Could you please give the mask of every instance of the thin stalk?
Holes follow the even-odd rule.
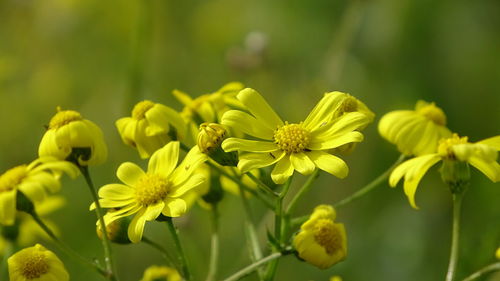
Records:
[[[462,280],[463,281],[471,281],[475,280],[480,277],[483,276],[488,273],[496,271],[500,271],[500,262],[497,262],[486,266]]]
[[[30,214],[34,220],[54,242],[63,252],[75,260],[95,270],[104,276],[108,278],[108,272],[92,261],[88,260],[72,249],[60,240],[54,233],[41,219],[37,213],[34,211]]]
[[[395,163],[384,172],[372,181],[356,192],[348,197],[332,205],[336,208],[338,208],[348,204],[363,196],[367,194],[378,186],[388,178],[393,169],[406,159],[406,157],[404,154],[400,154],[402,155],[397,159]]]
[[[463,196],[462,191],[457,193],[453,193],[453,214],[452,237],[452,241],[450,255],[450,259],[449,263],[446,277],[445,281],[453,281],[455,276],[459,252],[459,241],[460,221],[461,207]]]
[[[258,192],[244,184],[241,179],[235,176],[230,174],[223,169],[222,169],[218,166],[214,164],[210,161],[207,161],[206,164],[215,169],[221,174],[227,177],[238,184],[240,186],[246,191],[250,193],[261,200],[268,208],[274,208],[274,204],[273,204],[265,197],[264,197]]]
[[[174,260],[170,255],[166,249],[159,244],[152,240],[146,237],[143,237],[141,241],[157,250],[162,254],[166,261],[168,265],[171,265],[177,268],[178,268],[178,266],[174,261]]]
[[[216,280],[217,271],[219,255],[219,236],[218,232],[219,228],[219,216],[217,208],[217,204],[212,204],[211,217],[212,228],[211,245],[209,268],[207,276],[206,281],[211,281]]]
[[[101,207],[97,193],[89,173],[87,166],[79,166],[80,170],[84,177],[88,186],[94,202],[96,207],[95,210],[100,226],[102,230],[106,230],[106,226],[104,220],[102,207]],[[108,280],[117,281],[117,278],[115,274],[116,270],[115,271],[114,264],[112,254],[111,245],[109,240],[108,235],[102,235],[102,239],[101,239],[105,257],[105,262]]]
[[[178,231],[173,222],[171,217],[167,217],[167,220],[166,220],[168,228],[172,236],[177,253],[178,257],[177,258],[181,265],[182,273],[183,276],[186,281],[190,281],[191,277],[186,258],[179,238]]]
[[[253,263],[237,272],[224,280],[225,281],[235,281],[240,279],[250,274],[256,270],[261,266],[273,260],[275,260],[279,258],[285,254],[278,252],[270,255],[254,263]]]
[[[246,175],[253,181],[262,189],[268,193],[275,197],[280,196],[275,192],[268,186],[264,183],[258,178],[249,172],[247,172]]]
[[[257,232],[254,225],[253,220],[252,212],[245,192],[241,186],[239,186],[240,195],[245,213],[245,223],[244,221],[245,232],[247,239],[247,244],[250,257],[252,262],[256,262],[262,258],[262,253],[259,242],[257,236]],[[262,279],[263,271],[259,269],[258,272],[260,281]]]
[[[305,183],[295,195],[290,203],[287,208],[285,213],[286,215],[290,215],[295,209],[299,201],[309,190],[316,179],[318,178],[319,174],[319,169],[316,169],[309,177],[307,181]]]

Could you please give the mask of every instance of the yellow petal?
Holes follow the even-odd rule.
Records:
[[[171,124],[176,130],[179,135],[184,136],[186,130],[186,126],[182,118],[179,113],[167,106],[160,104],[155,104],[155,106],[146,112],[145,116],[148,121],[150,125],[149,131],[145,131],[147,135],[153,135],[165,132],[169,130],[168,124]]]
[[[44,135],[39,146],[38,152],[40,157],[47,156],[51,156],[55,157],[60,160],[64,160],[71,152],[71,147],[63,147],[59,146],[56,139],[56,135],[55,130],[48,130]]]
[[[494,148],[498,151],[500,151],[500,136],[497,136],[489,138],[478,142],[476,143],[483,144],[484,144]]]
[[[316,168],[316,166],[312,160],[304,153],[292,153],[290,156],[290,160],[293,166],[293,168],[303,175],[308,175],[312,173]]]
[[[346,94],[341,92],[332,92],[324,94],[324,96],[313,109],[307,117],[303,124],[307,130],[312,131],[327,123],[331,118],[334,113],[334,108],[337,107],[340,102],[345,98]]]
[[[280,160],[287,154],[283,151],[272,152],[266,153],[246,153],[239,156],[238,168],[240,169],[243,174],[251,170],[268,166],[272,165]]]
[[[277,184],[284,184],[293,173],[294,169],[291,162],[289,157],[285,155],[281,160],[277,162],[274,168],[271,173],[271,177],[273,181]]]
[[[145,175],[144,171],[138,166],[135,164],[130,162],[126,162],[121,164],[117,170],[117,176],[121,181],[129,186],[133,187],[138,181],[141,177]]]
[[[135,189],[123,184],[108,184],[101,187],[98,192],[99,196],[99,197],[114,200],[126,200],[134,198],[135,193]]]
[[[336,137],[323,138],[319,136],[311,140],[311,141],[307,148],[311,150],[323,150],[335,148],[341,146],[345,144],[356,142],[361,142],[364,138],[361,132],[356,131],[352,131]]]
[[[274,142],[264,141],[260,141],[248,140],[236,138],[228,138],[222,143],[222,147],[226,152],[237,151],[261,152],[272,152],[278,150],[277,146]]]
[[[280,118],[260,94],[256,91],[250,88],[246,88],[239,92],[237,96],[238,100],[240,100],[257,119],[263,122],[264,125],[270,129],[273,130],[283,125],[283,121]]]
[[[3,225],[13,225],[15,220],[16,208],[16,196],[17,192],[14,188],[13,190],[9,191],[0,192],[0,224]]]
[[[238,130],[248,135],[256,137],[262,139],[272,140],[274,135],[274,131],[276,128],[272,129],[267,127],[261,120],[259,120],[245,112],[237,110],[229,110],[223,114],[221,124]]]
[[[193,100],[192,99],[189,95],[183,92],[176,89],[172,91],[172,93],[176,99],[180,102],[185,106],[187,106],[191,104]]]
[[[306,154],[314,163],[318,168],[327,172],[339,178],[345,178],[348,174],[349,170],[347,164],[341,159],[335,156],[325,152],[321,151],[312,151],[310,152],[306,152]]]
[[[137,213],[131,222],[128,228],[128,236],[131,242],[136,243],[140,242],[141,241],[144,229],[145,222],[145,218],[144,213],[145,213],[145,209],[144,208],[138,213]]]
[[[183,199],[179,198],[171,199],[169,198],[166,202],[165,200],[166,205],[162,212],[162,214],[168,217],[178,217],[182,215],[186,212],[187,208],[186,202]]]
[[[196,169],[208,159],[206,155],[200,152],[198,146],[193,146],[190,150],[185,157],[179,166],[172,172],[171,177],[171,182],[175,185],[180,185],[184,183],[191,175]]]
[[[181,185],[177,186],[173,186],[171,191],[169,193],[169,197],[173,197],[172,198],[181,196],[185,194],[187,192],[198,186],[205,181],[206,181],[206,176],[204,175],[198,174],[194,174],[186,181]]]
[[[165,206],[165,202],[161,201],[158,203],[153,205],[149,205],[146,210],[144,214],[145,219],[146,221],[150,221],[154,220],[160,215],[163,210]]]
[[[485,161],[485,160],[478,157],[471,157],[468,161],[470,164],[479,170],[491,180],[491,181],[496,182],[500,181],[500,165],[495,161]]]
[[[366,125],[370,121],[364,114],[357,112],[350,112],[343,115],[334,121],[326,124],[311,132],[311,138],[317,138],[326,139],[338,137],[347,133],[355,130]]]
[[[408,169],[405,176],[404,191],[408,198],[410,204],[413,208],[418,209],[415,202],[415,193],[419,183],[422,177],[424,176],[428,169],[441,160],[441,158],[436,154],[432,154],[428,155],[421,156],[413,159],[412,165]]]
[[[174,141],[167,144],[162,148],[158,150],[154,153],[149,161],[148,166],[148,173],[162,175],[160,176],[168,177],[172,172],[175,168],[177,164],[179,156],[179,141]]]
[[[138,123],[138,121],[137,120],[130,117],[119,118],[115,123],[117,129],[123,142],[128,145],[133,147],[137,146],[136,145],[134,140],[137,138],[135,136]]]

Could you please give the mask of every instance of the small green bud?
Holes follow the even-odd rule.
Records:
[[[460,193],[464,192],[468,185],[470,181],[470,169],[468,164],[469,163],[455,160],[443,160],[443,164],[440,170],[442,180],[449,186],[452,193]]]

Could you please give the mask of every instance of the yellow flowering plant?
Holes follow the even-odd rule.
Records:
[[[349,175],[349,166],[337,155],[353,152],[364,139],[363,131],[375,118],[375,113],[361,100],[349,94],[337,91],[324,93],[303,121],[291,122],[279,116],[260,93],[237,82],[231,82],[215,92],[193,98],[177,89],[172,93],[184,105],[181,111],[147,99],[135,104],[130,117],[119,118],[115,124],[122,142],[136,149],[143,163],[134,163],[126,160],[117,167],[115,175],[120,182],[103,184],[96,190],[88,167],[103,163],[107,158],[107,149],[101,129],[76,111],[59,109],[50,122],[39,146],[39,158],[29,164],[12,168],[0,175],[0,242],[10,281],[67,281],[70,277],[61,260],[51,251],[38,244],[15,253],[17,245],[28,246],[48,238],[68,257],[92,269],[108,281],[122,281],[123,262],[115,262],[114,245],[119,244],[125,249],[132,244],[143,243],[160,252],[163,259],[161,264],[148,266],[145,271],[128,278],[145,281],[186,281],[201,280],[201,275],[206,273],[206,281],[236,281],[252,274],[258,281],[274,281],[280,274],[278,261],[285,256],[295,256],[297,267],[310,265],[325,270],[324,278],[341,281],[335,265],[347,259],[347,232],[344,224],[337,221],[337,212],[350,212],[341,208],[368,194],[387,180],[393,188],[403,179],[403,189],[412,207],[416,209],[415,192],[422,178],[433,165],[442,162],[441,177],[450,188],[454,204],[452,249],[446,281],[454,281],[458,256],[458,239],[460,204],[471,178],[469,166],[473,166],[494,182],[500,181],[500,166],[498,159],[500,135],[476,142],[452,133],[446,126],[446,114],[433,103],[419,101],[415,110],[399,110],[388,113],[379,120],[378,129],[382,137],[395,145],[402,154],[395,164],[365,186],[340,200],[330,197],[314,198],[315,202],[303,199],[307,193],[321,188],[318,178],[323,172],[344,180]],[[103,256],[85,257],[63,241],[57,224],[45,219],[48,210],[44,206],[61,187],[60,177],[65,173],[73,178],[82,173],[92,195],[91,210],[95,210],[97,219],[95,233],[102,244]],[[229,226],[242,229],[241,242],[250,262],[229,276],[220,256],[226,252],[220,249],[227,245],[223,239]],[[196,231],[195,235],[205,235],[203,224],[211,225],[209,254],[196,248],[206,241],[184,231]],[[151,221],[164,222],[170,235],[166,246],[156,241],[160,229],[153,227]],[[244,214],[233,212],[225,192],[236,194]],[[300,215],[300,204],[316,204],[311,215]],[[133,259],[142,259],[148,262],[156,257],[148,255],[147,259],[141,255],[127,255],[127,266],[134,264]],[[349,238],[350,244],[360,247],[360,234]],[[359,223],[340,213],[346,225]],[[207,223],[200,224],[192,218],[200,214]],[[497,267],[495,263],[477,272],[481,274]],[[357,257],[350,251],[349,262],[356,262]],[[69,193],[67,200],[83,200]],[[262,217],[261,228],[256,223],[258,217]],[[188,251],[184,250],[183,243],[189,243]],[[99,173],[103,177],[113,177],[106,173]],[[7,276],[0,271],[0,278]]]

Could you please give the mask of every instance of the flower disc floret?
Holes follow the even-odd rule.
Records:
[[[416,112],[430,120],[436,124],[442,126],[446,126],[446,116],[441,108],[437,107],[434,102],[430,103],[421,103],[421,105],[416,107]]]
[[[36,244],[35,246],[24,249],[11,256],[8,260],[9,276],[11,281],[24,281],[33,280],[56,281],[69,281],[69,276],[60,259],[56,255],[39,244]]]
[[[22,253],[20,258],[23,262],[21,267],[21,271],[22,275],[28,279],[33,279],[38,278],[44,274],[48,273],[49,267],[48,263],[44,254],[35,252],[31,254],[27,253]]]
[[[329,219],[321,219],[317,221],[313,231],[314,239],[317,243],[323,247],[328,254],[334,254],[335,250],[341,248],[341,243],[340,236],[337,229],[334,225],[333,221]]]
[[[440,156],[444,159],[448,159],[450,160],[457,159],[453,150],[453,146],[461,144],[467,144],[468,142],[468,137],[460,137],[456,134],[453,134],[451,138],[441,139],[439,143],[437,151]]]
[[[152,101],[146,100],[140,102],[135,105],[132,111],[132,118],[139,120],[144,119],[145,117],[146,112],[152,108],[155,104]]]
[[[77,121],[83,120],[83,118],[80,113],[72,110],[63,110],[62,111],[60,107],[57,108],[58,111],[51,119],[49,123],[49,129],[57,129],[72,122]]]
[[[4,192],[12,190],[20,183],[21,183],[23,179],[27,176],[28,172],[27,169],[27,165],[22,165],[14,167],[8,170],[2,175],[0,177],[0,192]]]
[[[163,200],[167,197],[170,187],[170,182],[162,176],[154,174],[146,174],[140,178],[136,185],[135,196],[138,203],[144,206],[152,205],[159,202]]]
[[[292,153],[297,153],[301,152],[305,150],[309,144],[310,140],[310,133],[300,124],[291,124],[285,123],[285,125],[278,128],[274,134],[273,138],[279,149],[284,151],[289,154]]]

